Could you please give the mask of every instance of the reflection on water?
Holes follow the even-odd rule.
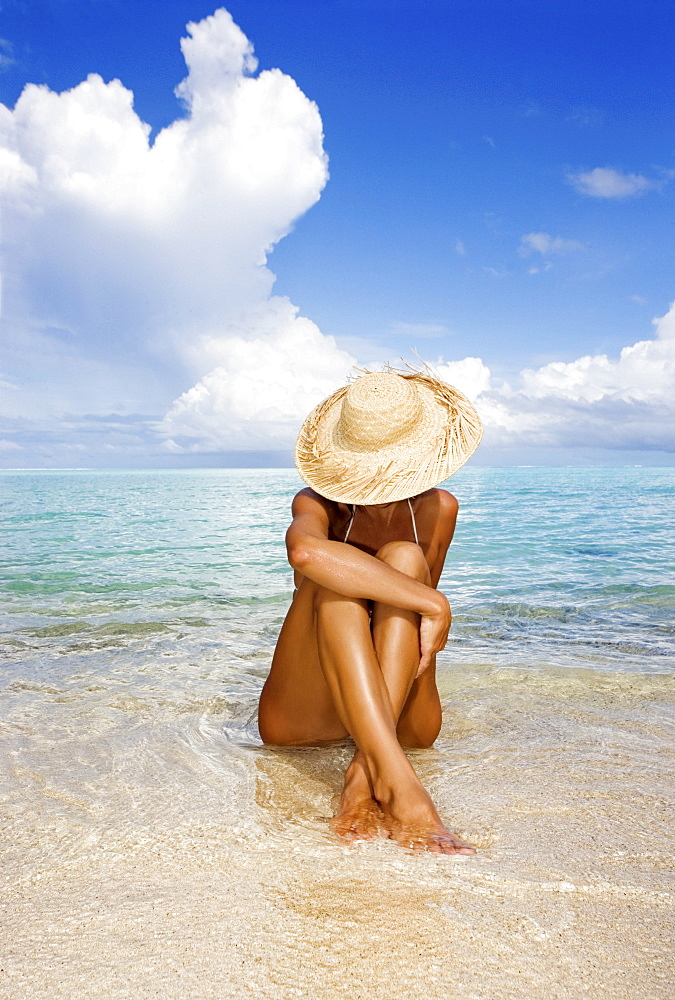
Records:
[[[444,580],[457,616],[439,671],[445,722],[435,748],[410,755],[449,825],[480,849],[475,858],[416,857],[385,841],[348,848],[336,842],[327,823],[352,746],[276,750],[261,746],[255,723],[256,702],[291,592],[281,539],[295,480],[292,472],[5,475],[5,545],[0,572],[5,610],[1,790],[4,896],[13,929],[0,995],[42,997],[235,997],[356,996],[421,998],[668,997],[672,978],[673,885],[672,788],[674,709],[672,560],[666,536],[670,470],[547,470],[474,470],[456,478],[463,516]],[[626,488],[636,500],[629,517],[619,497]]]

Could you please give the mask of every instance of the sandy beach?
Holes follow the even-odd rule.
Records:
[[[7,559],[0,568],[6,618],[2,641],[0,757],[2,953],[0,995],[8,1000],[207,1000],[211,998],[430,1000],[671,999],[674,974],[673,797],[675,694],[667,533],[671,473],[609,470],[474,470],[458,482],[463,516],[443,583],[456,609],[451,642],[438,659],[444,724],[436,745],[410,757],[449,826],[479,849],[473,858],[414,855],[385,840],[346,847],[327,826],[352,747],[276,751],[261,744],[255,724],[257,700],[290,595],[282,533],[295,483],[291,470],[181,474],[29,474],[7,477]],[[627,517],[621,498],[629,488],[638,499],[637,514]],[[517,491],[520,520],[512,524],[510,497]]]
[[[201,733],[211,743],[200,773],[175,740],[167,780],[190,779],[194,789],[147,789],[142,801],[124,799],[124,774],[111,774],[104,807],[91,790],[85,799],[52,768],[47,774],[18,767],[16,778],[31,794],[41,829],[14,826],[5,849],[17,858],[3,892],[4,949],[2,995],[11,998],[289,998],[482,998],[669,998],[672,992],[674,920],[671,755],[663,754],[662,736],[674,717],[673,680],[543,673],[512,675],[486,670],[455,677],[444,693],[446,722],[438,750],[412,755],[448,820],[479,849],[476,857],[452,859],[410,854],[387,842],[344,847],[330,836],[325,820],[338,787],[336,765],[349,749],[242,752],[240,772],[230,791],[243,804],[239,829],[217,822],[217,711],[201,720]],[[558,744],[556,727],[571,702],[575,713],[566,748]],[[441,768],[439,758],[451,743],[452,769]],[[83,758],[84,741],[72,741],[71,751]],[[144,753],[154,753],[148,733]],[[185,815],[188,795],[194,812]]]

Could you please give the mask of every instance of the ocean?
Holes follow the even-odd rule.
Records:
[[[446,484],[461,502],[458,526],[440,585],[454,608],[451,638],[438,663],[445,724],[433,749],[409,754],[447,824],[479,849],[473,858],[412,854],[387,841],[348,846],[336,840],[327,824],[351,747],[275,749],[262,746],[255,723],[257,699],[293,589],[283,541],[293,494],[302,485],[294,470],[85,471],[1,472],[2,549],[0,572],[2,593],[0,767],[3,932],[0,996],[15,998],[193,998],[501,1000],[671,998],[673,977],[674,882],[675,560],[672,468],[468,468]]]

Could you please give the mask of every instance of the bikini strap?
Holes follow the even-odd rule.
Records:
[[[416,526],[415,516],[410,498],[407,499],[407,500],[410,511],[415,540],[416,544],[420,545],[419,544],[418,534]]]
[[[356,505],[351,505],[351,515],[343,541],[345,543],[347,542],[352,525],[354,520],[356,509]]]

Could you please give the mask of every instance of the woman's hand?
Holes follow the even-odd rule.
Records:
[[[416,676],[417,678],[431,665],[434,655],[446,646],[452,617],[449,604],[446,597],[441,592],[436,591],[439,601],[438,611],[422,615],[420,626],[420,661]]]

